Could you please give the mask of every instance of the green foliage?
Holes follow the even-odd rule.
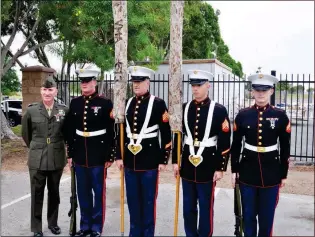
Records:
[[[282,81],[283,82],[277,83],[276,87],[276,91],[288,91],[290,90],[292,85],[290,83]]]
[[[114,64],[114,57],[111,48],[112,48],[110,45],[102,44],[97,43],[93,38],[83,38],[85,39],[78,40],[77,44],[75,46],[72,57],[71,58],[75,61],[81,63],[93,63],[103,70],[107,70],[112,68]]]
[[[114,63],[114,26],[112,9],[112,5],[111,1],[79,1],[79,4],[73,8],[74,22],[71,23],[79,36],[70,55],[67,56],[67,60],[79,63],[93,63],[104,71],[111,69]],[[150,63],[148,66],[154,68],[164,59],[165,49],[168,45],[167,38],[169,34],[169,18],[170,2],[158,1],[145,1],[141,2],[133,0],[128,2],[128,60],[141,61],[148,57],[150,58]],[[65,39],[69,39],[73,36],[64,34]]]
[[[21,3],[22,13],[30,6],[35,6],[32,13],[19,28],[29,31],[39,15],[41,20],[33,38],[38,43],[51,39],[54,34],[64,40],[62,47],[51,49],[54,53],[62,57],[64,62],[68,62],[68,66],[74,63],[93,63],[104,71],[112,69],[114,62],[114,26],[112,8],[112,1],[40,1],[36,0],[24,1],[12,1],[1,1],[2,10],[1,19],[4,20],[1,30],[4,36],[10,34],[17,2]],[[154,69],[169,55],[170,25],[170,1],[149,1],[129,0],[127,5],[128,27],[128,61],[145,61],[148,57],[150,62],[145,65]],[[241,63],[234,60],[229,53],[229,49],[221,37],[218,18],[211,5],[200,0],[189,0],[185,2],[183,29],[183,59],[207,59],[215,57],[223,63],[232,68],[232,72],[242,78],[243,74]]]
[[[71,38],[71,39],[79,37],[78,33],[78,29],[77,21],[75,13],[75,7],[79,6],[79,1],[42,1],[40,8],[40,14],[43,19],[47,21],[50,20],[52,21],[46,22],[47,27],[49,27],[50,32],[58,36],[62,39],[67,39]]]
[[[188,1],[185,3],[184,14],[183,41],[183,59],[202,59],[213,58],[215,55],[212,53],[216,51],[217,59],[231,68],[233,73],[241,78],[243,75],[242,66],[240,62],[236,62],[229,53],[229,49],[221,37],[219,25],[218,20],[218,16],[216,15],[212,6],[207,3],[200,1]]]
[[[70,65],[77,61],[77,60],[73,51],[76,44],[78,40],[82,38],[80,28],[80,23],[78,20],[78,14],[76,8],[80,5],[80,1],[54,1],[55,3],[53,4],[49,1],[47,1],[42,4],[41,11],[42,14],[45,19],[53,19],[53,21],[50,21],[51,32],[54,34],[59,36],[63,41],[63,45],[58,45],[50,46],[48,50],[58,56],[62,57],[64,62],[68,62]]]
[[[220,38],[220,34],[218,22],[218,19],[214,12],[213,8],[209,4],[199,1],[189,1],[185,4],[184,11],[183,34],[183,59],[203,59],[212,57],[211,53],[214,49],[214,44],[219,44]]]
[[[12,2],[10,1],[1,1],[1,21],[4,22],[8,20],[9,20],[10,10]]]
[[[224,43],[222,39],[218,47],[218,60],[220,61],[231,68],[232,69],[232,73],[242,78],[243,76],[243,72],[241,63],[234,60],[229,53],[229,49],[228,48]]]
[[[93,63],[103,70],[107,70],[112,68],[114,63],[113,36],[113,21],[112,16],[111,1],[77,1],[77,3],[72,10],[72,27],[77,35],[73,48],[67,56],[67,60],[78,63]],[[73,40],[72,36],[65,35],[66,39]]]
[[[170,1],[141,1],[133,0],[128,2],[128,60],[139,61],[144,61],[148,56],[151,62],[147,65],[153,69],[157,69],[156,68],[164,58],[169,47],[170,16]]]
[[[304,89],[304,86],[302,85],[296,85],[298,86],[294,86],[289,89],[291,89],[291,93],[294,93],[302,91],[303,93]]]
[[[1,82],[1,87],[3,95],[11,95],[12,93],[20,91],[20,88],[21,84],[16,73],[16,71],[12,68],[7,71],[7,73],[2,77]]]

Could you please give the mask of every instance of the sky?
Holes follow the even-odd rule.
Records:
[[[314,74],[314,1],[208,1],[214,9],[220,9],[219,21],[221,36],[230,50],[230,55],[237,61],[242,63],[244,73],[249,74],[255,72],[259,66],[262,67],[262,72],[268,73],[272,70],[276,70],[277,74],[281,73],[286,74],[296,73]]]
[[[219,22],[221,35],[226,44],[229,48],[231,56],[237,61],[242,63],[244,73],[248,75],[254,73],[258,67],[262,67],[262,73],[270,73],[271,70],[276,70],[278,74],[304,74],[302,73],[314,75],[314,1],[208,1],[215,9],[220,9]],[[61,60],[52,54],[48,53],[50,60],[51,66],[58,71],[61,66]],[[23,64],[27,63],[27,66],[38,65],[37,60],[33,59],[29,56],[24,56],[19,59]],[[19,36],[14,42],[12,48],[14,53],[23,42],[23,37]],[[19,78],[21,78],[21,73],[17,66]]]

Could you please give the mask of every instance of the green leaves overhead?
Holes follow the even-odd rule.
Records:
[[[59,55],[70,65],[74,63],[94,63],[104,71],[112,69],[114,62],[114,26],[112,8],[112,1],[100,1],[96,0],[84,1],[45,1],[31,0],[29,1],[20,1],[21,13],[25,12],[30,5],[34,6],[34,14],[30,14],[19,26],[19,32],[22,28],[27,32],[31,30],[38,16],[42,18],[33,37],[34,42],[29,46],[58,37],[64,41],[60,46],[53,49]],[[150,1],[128,0],[128,61],[145,61],[149,58],[149,66],[155,69],[163,60],[168,59],[170,44],[170,1]],[[184,9],[183,36],[183,59],[205,59],[216,58],[231,68],[238,77],[243,75],[241,63],[234,60],[229,53],[229,48],[221,37],[218,17],[211,5],[203,1],[193,0],[186,0]],[[1,17],[3,21],[1,30],[3,35],[8,35],[12,32],[15,12],[17,1],[1,1],[2,12]]]

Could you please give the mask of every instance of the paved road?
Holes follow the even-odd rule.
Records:
[[[1,232],[2,236],[31,236],[32,234],[29,229],[30,203],[28,173],[2,172],[1,182]],[[314,236],[314,196],[309,196],[286,194],[281,194],[279,204],[276,213],[276,220],[274,226],[274,235],[281,236]],[[234,228],[233,203],[233,189],[216,189],[214,213],[214,236],[233,236]],[[174,215],[175,187],[173,184],[160,184],[157,205],[156,236],[172,236],[174,226],[173,219]],[[120,192],[119,181],[116,179],[108,179],[107,184],[107,204],[106,217],[103,236],[120,236]],[[67,215],[69,208],[70,184],[70,176],[64,175],[62,179],[63,181],[60,188],[61,194],[61,200],[59,218],[59,224],[63,232],[63,236],[67,235],[69,227],[69,219]],[[183,225],[182,214],[182,197],[180,201],[178,236],[185,236]],[[128,236],[129,223],[128,208],[125,203],[125,236]],[[44,219],[43,231],[46,236],[53,236],[47,228],[47,223]],[[45,219],[46,213],[46,195],[43,213]]]

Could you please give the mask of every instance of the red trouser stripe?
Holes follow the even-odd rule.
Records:
[[[212,236],[213,232],[213,209],[214,201],[214,197],[216,182],[213,182],[212,188],[212,192],[210,202],[210,211],[209,209],[210,217],[210,229],[209,236]]]
[[[275,208],[275,210],[278,204],[280,191],[280,184],[279,187],[276,201]],[[272,236],[273,230],[273,226],[272,224],[271,233],[270,231],[270,236]],[[274,216],[273,218],[273,224],[274,222]]]
[[[156,202],[158,194],[158,190],[159,180],[159,170],[157,173],[156,189],[155,195],[154,208],[154,225],[155,227],[156,219]]]
[[[104,166],[104,173],[103,184],[103,188],[102,193],[103,191],[102,200],[102,231],[103,229],[104,224],[105,220],[106,206],[106,182],[107,170]]]

